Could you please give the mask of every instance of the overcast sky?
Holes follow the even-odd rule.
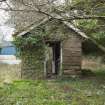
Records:
[[[12,34],[14,31],[14,29],[12,27],[5,25],[5,21],[6,23],[10,17],[7,11],[6,13],[4,10],[0,10],[0,42],[2,42],[2,40],[8,41],[12,41]],[[3,2],[1,6],[3,7],[7,7],[8,6],[4,3]]]

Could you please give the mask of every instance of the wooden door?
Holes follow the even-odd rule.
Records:
[[[52,74],[56,72],[54,72],[55,70],[55,66],[54,68],[55,64],[54,61],[53,57],[54,59],[53,51],[53,47],[48,47],[47,49],[47,53],[46,60],[47,58],[46,63],[47,76],[49,76],[54,75]]]
[[[54,43],[50,43],[48,49],[47,47],[46,60],[46,71],[48,78],[50,76],[51,77],[53,75],[58,75],[59,74],[60,64],[60,42],[52,42]]]

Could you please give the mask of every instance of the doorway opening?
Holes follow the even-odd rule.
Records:
[[[61,57],[60,52],[60,47],[61,49],[60,44],[60,42],[58,41],[54,42],[56,41],[52,42],[47,42],[48,46],[47,54],[46,59],[46,69],[47,77],[50,77],[55,76],[59,74],[60,66],[60,55]]]

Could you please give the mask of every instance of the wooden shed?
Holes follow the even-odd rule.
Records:
[[[33,24],[28,27],[20,32],[15,34],[16,37],[22,37],[26,35],[28,34],[26,33],[30,33],[34,34],[34,31],[35,33],[37,27],[42,26],[44,27],[44,31],[46,31],[49,35],[44,39],[47,47],[46,48],[45,54],[45,58],[43,62],[39,62],[39,65],[43,65],[41,67],[37,68],[38,63],[35,63],[35,60],[33,60],[37,55],[36,50],[32,50],[36,47],[34,45],[33,48],[24,48],[28,50],[22,55],[24,55],[22,58],[22,65],[26,65],[23,67],[22,68],[22,78],[25,79],[37,79],[47,77],[57,76],[70,75],[77,75],[81,73],[81,69],[82,51],[82,42],[83,40],[89,38],[83,32],[74,26],[70,23],[66,21],[61,21],[54,19],[50,19],[46,18],[37,24]],[[28,51],[30,57],[25,57],[25,55]],[[32,59],[30,62],[26,63],[28,59]],[[29,64],[32,63],[32,65]],[[41,68],[40,69],[40,70],[37,69]]]

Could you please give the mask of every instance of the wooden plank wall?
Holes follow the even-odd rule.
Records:
[[[81,49],[82,51],[81,46],[81,40],[79,36],[75,35],[71,35],[70,37],[63,42],[63,47],[62,52],[63,50],[63,56],[62,54],[63,58],[63,66],[64,74],[68,75],[72,75],[79,74],[80,73],[81,65],[81,57],[82,59],[81,54],[82,56],[81,51],[82,53]]]

